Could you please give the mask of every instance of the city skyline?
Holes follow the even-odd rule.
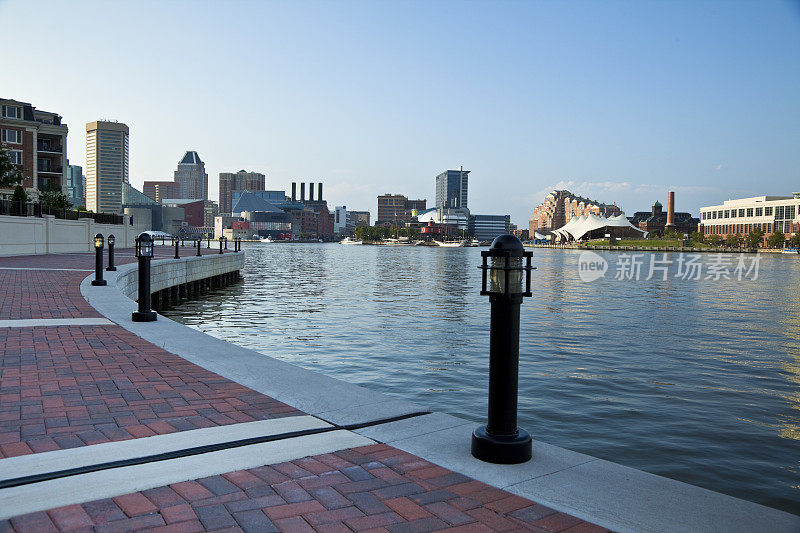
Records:
[[[564,189],[621,207],[629,216],[676,190],[680,209],[698,214],[699,207],[741,197],[792,193],[798,186],[800,124],[800,8],[789,2],[718,4],[603,3],[537,4],[343,4],[344,9],[323,3],[213,4],[125,4],[113,8],[101,3],[48,4],[42,11],[36,2],[0,2],[0,18],[25,19],[33,13],[45,23],[68,23],[75,31],[26,40],[21,25],[11,25],[0,39],[25,41],[18,54],[19,74],[4,82],[4,97],[33,103],[39,109],[59,113],[70,128],[69,163],[86,167],[83,125],[107,116],[130,126],[130,183],[140,189],[145,180],[168,180],[182,154],[191,149],[201,154],[211,177],[208,197],[217,199],[217,174],[245,169],[266,174],[267,188],[288,190],[292,181],[324,181],[329,204],[376,212],[376,196],[388,192],[433,200],[435,176],[447,169],[468,168],[475,212],[510,213],[515,224],[524,228],[535,207],[551,189]],[[54,93],[33,69],[47,49],[57,45],[66,59],[52,65],[53,75],[67,81]],[[147,41],[140,40],[141,27],[149,27]],[[299,31],[304,33],[303,44],[290,37]],[[94,40],[115,43],[96,49]],[[204,72],[203,84],[197,85],[197,71]],[[231,86],[232,77],[249,81]]]

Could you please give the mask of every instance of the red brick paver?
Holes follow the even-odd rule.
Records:
[[[240,531],[388,531],[393,533],[443,530],[466,531],[602,532],[607,530],[478,482],[432,464],[420,458],[384,444],[370,446],[210,477],[76,506],[69,506],[15,518],[4,524],[0,521],[0,531],[11,526],[18,531],[33,531],[55,522],[63,531],[94,526],[105,530],[126,531],[168,524],[175,531],[188,531],[230,529]],[[288,501],[283,490],[287,483],[304,488],[312,498],[294,503]],[[494,494],[493,504],[474,500],[470,496]],[[389,497],[398,486],[409,496]],[[372,481],[371,489],[364,484],[355,492],[353,483]],[[395,472],[394,478],[376,474],[384,470]],[[306,467],[310,464],[327,466],[312,472]]]

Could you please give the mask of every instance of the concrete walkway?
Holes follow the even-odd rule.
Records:
[[[92,253],[0,258],[0,404],[0,531],[129,531],[162,527],[164,531],[236,530],[245,531],[425,531],[448,529],[468,531],[601,531],[605,529],[443,467],[380,441],[380,429],[347,431],[334,424],[373,420],[371,406],[378,397],[367,394],[349,406],[330,410],[330,404],[312,395],[335,394],[349,387],[328,377],[306,374],[304,385],[294,379],[300,370],[281,363],[268,373],[259,367],[259,379],[270,382],[280,400],[247,383],[247,375],[235,380],[216,371],[223,362],[211,344],[193,361],[169,346],[175,335],[155,344],[141,338],[124,319],[96,309],[81,296],[81,281],[92,271]],[[91,303],[107,305],[115,290],[112,283]],[[132,250],[118,250],[117,264],[133,262]],[[393,436],[404,432],[402,421],[382,426]],[[172,248],[157,247],[159,257],[172,257]],[[240,349],[226,344],[223,349],[234,359]],[[198,365],[208,352],[215,354],[215,361]],[[431,429],[442,428],[442,417],[435,417]],[[158,327],[179,327],[159,318]],[[400,413],[410,409],[402,402],[396,402]],[[194,254],[188,246],[181,255]]]

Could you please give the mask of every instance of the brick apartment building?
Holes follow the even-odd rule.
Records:
[[[220,213],[228,214],[232,213],[233,191],[265,191],[265,175],[257,172],[248,172],[243,169],[235,173],[219,173],[219,207]]]
[[[541,205],[536,207],[529,221],[529,234],[539,231],[558,229],[566,224],[574,216],[587,215],[591,213],[602,217],[618,216],[621,212],[620,208],[613,204],[606,204],[575,195],[566,190],[555,190],[548,194]]]
[[[408,222],[413,218],[413,211],[421,212],[426,210],[427,200],[423,199],[419,200],[409,200],[406,196],[397,194],[387,194],[377,196],[378,207],[376,225],[403,225]]]
[[[61,123],[61,116],[55,113],[38,110],[29,103],[0,98],[0,142],[9,153],[11,161],[20,166],[23,177],[22,186],[32,191],[42,190],[48,183],[61,188],[66,194],[67,160],[67,142],[68,126]]]

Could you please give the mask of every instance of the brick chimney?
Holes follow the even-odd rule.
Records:
[[[671,190],[668,194],[667,220],[666,226],[674,226],[674,203],[675,193]]]
[[[296,182],[292,182],[292,188],[291,199],[293,202],[296,201]]]
[[[300,182],[300,202],[305,201],[305,182]]]
[[[320,183],[318,183],[318,201],[320,201],[320,203],[323,199],[323,185],[320,181]]]
[[[310,182],[309,185],[309,201],[314,201],[314,182]]]

